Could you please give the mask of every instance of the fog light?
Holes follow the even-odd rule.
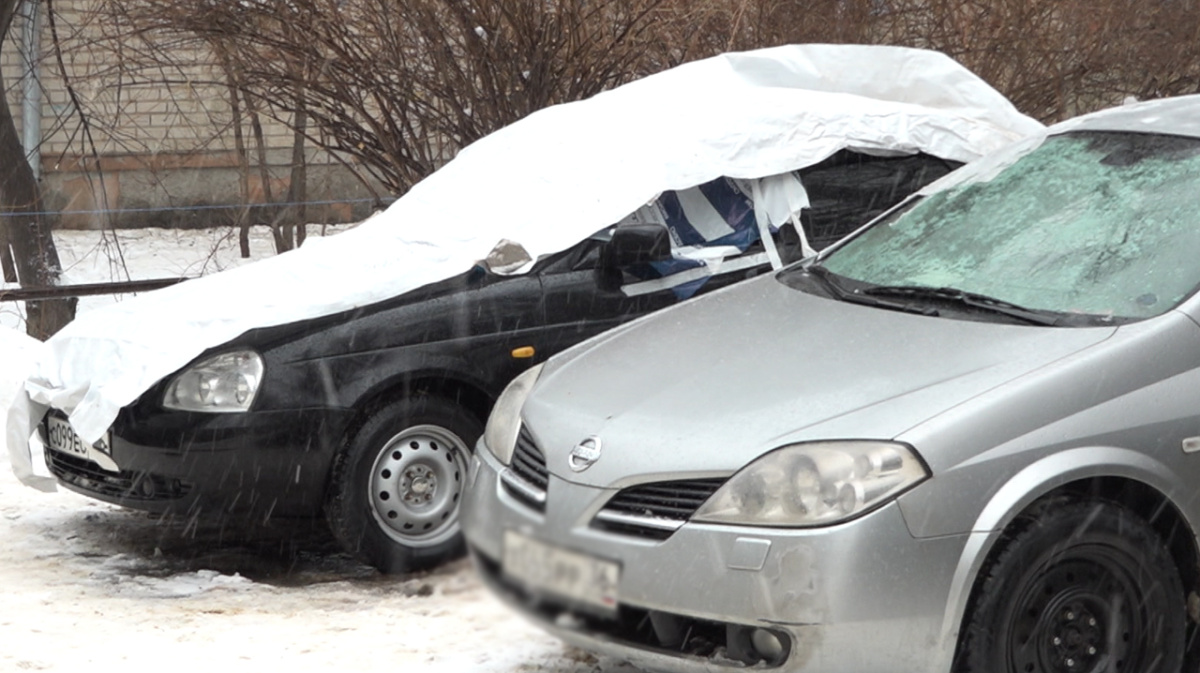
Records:
[[[774,665],[781,663],[785,653],[785,646],[778,636],[767,629],[757,628],[751,632],[751,642],[756,652],[768,663]]]

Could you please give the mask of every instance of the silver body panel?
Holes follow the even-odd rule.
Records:
[[[930,670],[931,655],[949,657],[953,652],[934,652],[931,648],[945,642],[943,611],[947,598],[946,576],[953,575],[958,557],[973,536],[960,535],[921,540],[908,535],[899,509],[894,503],[850,524],[807,531],[687,524],[663,543],[640,542],[587,528],[590,515],[613,492],[552,479],[546,517],[537,514],[509,496],[497,481],[503,467],[480,446],[476,480],[466,494],[467,528],[475,552],[497,560],[501,555],[501,530],[516,530],[596,557],[617,559],[623,564],[619,590],[621,603],[651,610],[663,610],[704,618],[781,628],[791,634],[795,643],[789,669],[840,673],[887,670],[893,673],[923,673]],[[659,654],[526,614],[568,642],[625,659],[652,670],[719,670],[731,666],[703,658]],[[739,553],[747,542],[770,542],[760,568],[746,568]],[[520,611],[528,608],[493,582],[493,588]],[[863,633],[871,633],[872,648],[861,648]]]
[[[1200,137],[1200,121],[1195,112],[1200,96],[1190,95],[1130,104],[1103,110],[1065,121],[1052,127],[1050,132],[1061,132],[1067,130],[1089,130],[1145,132],[1196,137]]]
[[[793,650],[782,671],[949,671],[970,591],[1001,530],[1030,503],[1063,484],[1088,477],[1124,477],[1160,492],[1194,532],[1200,522],[1200,454],[1183,448],[1200,436],[1200,298],[1193,296],[1161,316],[1115,327],[1057,328],[933,318],[844,303],[797,291],[768,276],[743,283],[605,334],[550,361],[523,407],[522,419],[546,457],[550,478],[544,515],[508,495],[498,480],[505,468],[481,442],[464,511],[464,531],[476,556],[498,561],[503,531],[510,530],[622,564],[619,593],[622,604],[730,623],[779,627],[793,636]],[[933,476],[877,510],[833,527],[795,529],[686,523],[665,541],[647,541],[589,527],[596,512],[618,489],[644,482],[731,475],[756,457],[789,443],[840,439],[896,440],[915,447]],[[550,620],[522,601],[513,604],[568,642],[661,671],[728,670],[729,661],[653,652]],[[1200,136],[1196,112],[1198,97],[1179,101],[1138,105],[1072,121],[1070,128],[1146,130],[1147,123],[1168,133]],[[587,471],[576,473],[566,466],[572,446],[591,435],[604,438],[604,455]],[[753,548],[769,547],[759,567],[748,540]],[[493,574],[488,580],[501,595],[511,596]]]

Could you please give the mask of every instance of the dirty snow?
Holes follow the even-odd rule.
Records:
[[[166,670],[174,672],[349,671],[401,670],[415,672],[635,673],[632,667],[568,648],[508,611],[482,587],[465,560],[428,573],[386,578],[340,553],[321,525],[254,540],[237,539],[215,527],[185,531],[140,512],[120,509],[65,491],[47,494],[20,485],[7,467],[7,448],[0,442],[0,574],[0,671],[93,671]],[[238,264],[236,240],[221,243],[214,233],[149,230],[120,234],[124,262],[133,278],[186,274]],[[40,344],[16,330],[16,304],[0,304],[0,409],[7,409]],[[99,232],[63,232],[55,235],[71,283],[112,279],[112,242],[102,245]],[[268,254],[270,244],[265,232],[256,232],[256,254]],[[82,301],[82,311],[113,299],[106,297]]]

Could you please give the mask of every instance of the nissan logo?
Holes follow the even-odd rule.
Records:
[[[581,472],[587,469],[597,461],[601,455],[601,441],[599,437],[595,436],[590,436],[579,442],[571,451],[568,458],[568,465],[574,472]]]

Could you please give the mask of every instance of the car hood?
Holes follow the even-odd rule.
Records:
[[[675,478],[732,473],[760,454],[791,442],[815,439],[864,438],[888,439],[966,400],[1109,338],[1114,327],[1052,328],[929,317],[845,303],[788,288],[770,276],[742,284],[649,317],[551,360],[522,410],[524,420],[545,454],[550,472],[575,482],[614,487],[631,478],[640,481],[658,473]],[[567,453],[589,435],[601,438],[602,458],[589,470],[577,474],[567,469]]]

